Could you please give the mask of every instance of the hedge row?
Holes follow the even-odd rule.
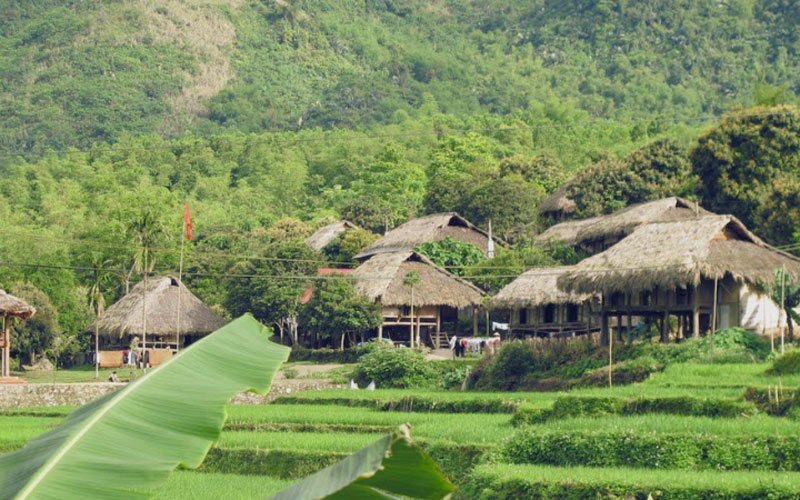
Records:
[[[666,433],[623,431],[542,432],[538,430],[524,429],[508,440],[502,451],[504,459],[515,464],[540,464],[565,466],[618,467],[635,467],[660,469],[709,470],[759,470],[800,471],[800,436],[743,435],[739,436],[717,436],[706,434]]]
[[[268,431],[293,432],[340,432],[366,434],[377,433],[390,433],[398,426],[392,425],[378,425],[344,424],[306,423],[272,423],[258,422],[239,421],[235,422],[225,423],[224,430],[257,432]]]
[[[476,468],[456,493],[455,500],[586,500],[607,499],[666,500],[749,500],[758,499],[781,500],[797,500],[800,487],[800,476],[795,473],[656,471],[629,469],[596,469],[576,468],[566,469],[538,466],[502,465],[481,465]]]
[[[357,363],[360,357],[366,354],[367,350],[363,349],[350,349],[342,351],[327,349],[309,349],[293,347],[288,360],[290,362],[304,362],[327,363]]]
[[[379,398],[373,399],[340,397],[332,398],[316,398],[300,395],[294,396],[282,396],[275,399],[274,404],[308,404],[335,405],[365,407],[385,411],[412,412],[461,413],[514,413],[519,406],[516,402],[498,399],[482,398],[478,397],[466,400],[451,400],[434,397],[409,395],[399,398]]]
[[[345,453],[304,450],[265,450],[246,448],[215,448],[210,451],[199,470],[203,472],[228,473],[246,475],[259,475],[275,477],[282,479],[296,479],[305,477],[340,460],[350,454]],[[453,481],[461,481],[486,455],[495,449],[491,446],[467,445],[445,442],[433,442],[419,441],[420,444],[439,466],[445,475]]]
[[[512,425],[534,424],[556,419],[579,417],[593,417],[613,415],[638,415],[652,413],[658,413],[689,416],[699,416],[732,418],[756,413],[756,408],[751,402],[727,399],[699,398],[687,396],[647,398],[638,398],[579,396],[563,396],[556,399],[552,407],[547,409],[521,406],[512,418]]]

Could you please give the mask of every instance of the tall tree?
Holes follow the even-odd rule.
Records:
[[[368,330],[376,328],[381,324],[382,318],[379,304],[357,294],[352,281],[345,276],[334,276],[327,279],[318,279],[314,281],[312,297],[303,309],[300,316],[300,322],[302,326],[314,335],[316,340],[323,339],[331,339],[333,346],[337,345],[336,338],[347,334],[361,334]]]

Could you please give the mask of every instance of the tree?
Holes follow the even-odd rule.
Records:
[[[520,174],[513,173],[506,176],[484,182],[472,191],[471,195],[458,212],[474,223],[484,227],[491,221],[494,234],[509,242],[513,242],[526,235],[538,234],[539,226],[537,206],[543,201],[545,194],[538,184],[526,181]]]
[[[800,188],[800,109],[788,106],[773,108],[754,108],[727,115],[719,124],[699,138],[699,143],[690,156],[694,172],[702,181],[700,192],[704,206],[711,211],[736,215],[752,230],[774,245],[792,244],[793,234],[789,228],[797,228],[800,223],[800,212],[796,206],[785,210],[780,205],[792,197],[784,191]]]
[[[499,163],[500,175],[503,177],[513,174],[520,174],[524,180],[538,184],[546,193],[551,193],[557,190],[567,179],[567,172],[562,162],[557,158],[549,154],[542,154],[532,157],[517,155],[504,159]]]
[[[314,280],[313,294],[311,299],[302,310],[300,317],[300,322],[303,327],[314,334],[316,340],[322,339],[331,339],[333,344],[337,336],[343,336],[348,333],[359,334],[371,329],[376,328],[381,324],[382,318],[379,304],[357,294],[352,281],[345,276]]]
[[[295,238],[276,242],[269,245],[261,258],[250,259],[239,263],[232,270],[233,277],[228,280],[228,289],[227,308],[234,316],[250,312],[259,320],[277,326],[281,340],[286,332],[295,345],[298,341],[298,316],[302,306],[301,301],[304,291],[309,286],[321,260],[319,255],[306,244],[304,240]]]
[[[328,259],[335,263],[343,263],[352,261],[354,256],[377,240],[380,237],[376,234],[367,230],[358,228],[346,231],[333,240],[329,245],[325,247],[324,252]]]
[[[62,332],[58,319],[58,312],[51,300],[45,293],[29,282],[15,284],[11,289],[13,294],[24,300],[36,309],[37,313],[30,319],[15,323],[12,344],[12,355],[18,357],[22,363],[25,359],[29,363],[33,363],[37,355],[45,353],[53,344],[54,340]]]
[[[482,250],[473,244],[459,241],[449,237],[447,237],[441,240],[433,242],[427,242],[419,245],[414,249],[428,258],[434,263],[439,266],[447,269],[451,272],[458,275],[464,275],[467,267],[476,265],[485,261],[485,257]]]

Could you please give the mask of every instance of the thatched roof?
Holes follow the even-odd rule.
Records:
[[[554,225],[537,237],[536,241],[541,243],[551,240],[557,239],[571,245],[575,245],[585,242],[611,237],[623,237],[629,234],[639,226],[655,222],[665,222],[691,219],[712,214],[698,205],[695,213],[695,203],[678,197],[671,197],[632,205],[611,214],[587,219],[566,222]]]
[[[537,208],[539,214],[557,213],[559,212],[568,215],[573,214],[576,210],[576,203],[568,197],[569,184],[564,184],[556,191],[542,202]]]
[[[510,309],[534,307],[549,304],[580,304],[590,300],[594,295],[566,292],[558,288],[557,279],[572,268],[566,266],[561,267],[536,268],[527,271],[503,288],[489,303],[489,307],[493,309]]]
[[[411,287],[403,284],[407,274],[414,271],[421,280],[414,287],[414,306],[449,306],[458,308],[481,304],[484,293],[472,284],[435,265],[428,259],[412,250],[403,252],[381,253],[370,258],[355,270],[356,290],[361,295],[389,306],[411,305]]]
[[[729,275],[738,280],[755,285],[773,280],[775,270],[784,266],[795,279],[800,275],[800,261],[791,255],[771,247],[747,230],[739,220],[729,215],[712,215],[693,219],[644,225],[607,250],[584,260],[558,279],[558,286],[569,292],[590,293],[651,290],[657,286],[670,289],[688,284],[698,285],[701,278],[714,279]]]
[[[357,226],[346,220],[341,220],[327,225],[320,228],[305,240],[308,245],[316,251],[320,251],[328,245],[341,234],[350,229],[357,229]]]
[[[494,309],[506,309],[532,307],[549,304],[580,304],[592,299],[593,294],[586,294],[566,292],[558,288],[557,283],[558,278],[566,273],[572,267],[550,267],[546,268],[537,268],[529,270],[507,285],[490,301],[489,306]]]
[[[178,298],[180,289],[181,312],[180,334],[208,334],[224,326],[226,321],[202,302],[172,275],[156,278],[148,279],[146,293],[144,293],[144,281],[140,282],[125,296],[106,310],[98,322],[99,334],[115,339],[128,335],[142,335],[142,317],[144,300],[146,300],[146,327],[148,335],[174,335],[178,327],[177,314]],[[94,331],[94,323],[88,327],[86,331]]]
[[[441,240],[449,236],[456,240],[474,244],[484,252],[488,252],[488,234],[471,223],[456,213],[451,212],[424,216],[410,220],[385,234],[366,249],[355,256],[356,259],[363,259],[381,253],[413,250],[419,244]]]
[[[36,309],[25,302],[25,301],[7,293],[3,290],[0,290],[0,316],[12,317],[26,319],[30,318],[36,313]]]

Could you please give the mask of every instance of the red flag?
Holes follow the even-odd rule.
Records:
[[[184,220],[186,231],[186,240],[192,240],[192,234],[193,224],[191,216],[188,201],[185,205],[184,216]]]

